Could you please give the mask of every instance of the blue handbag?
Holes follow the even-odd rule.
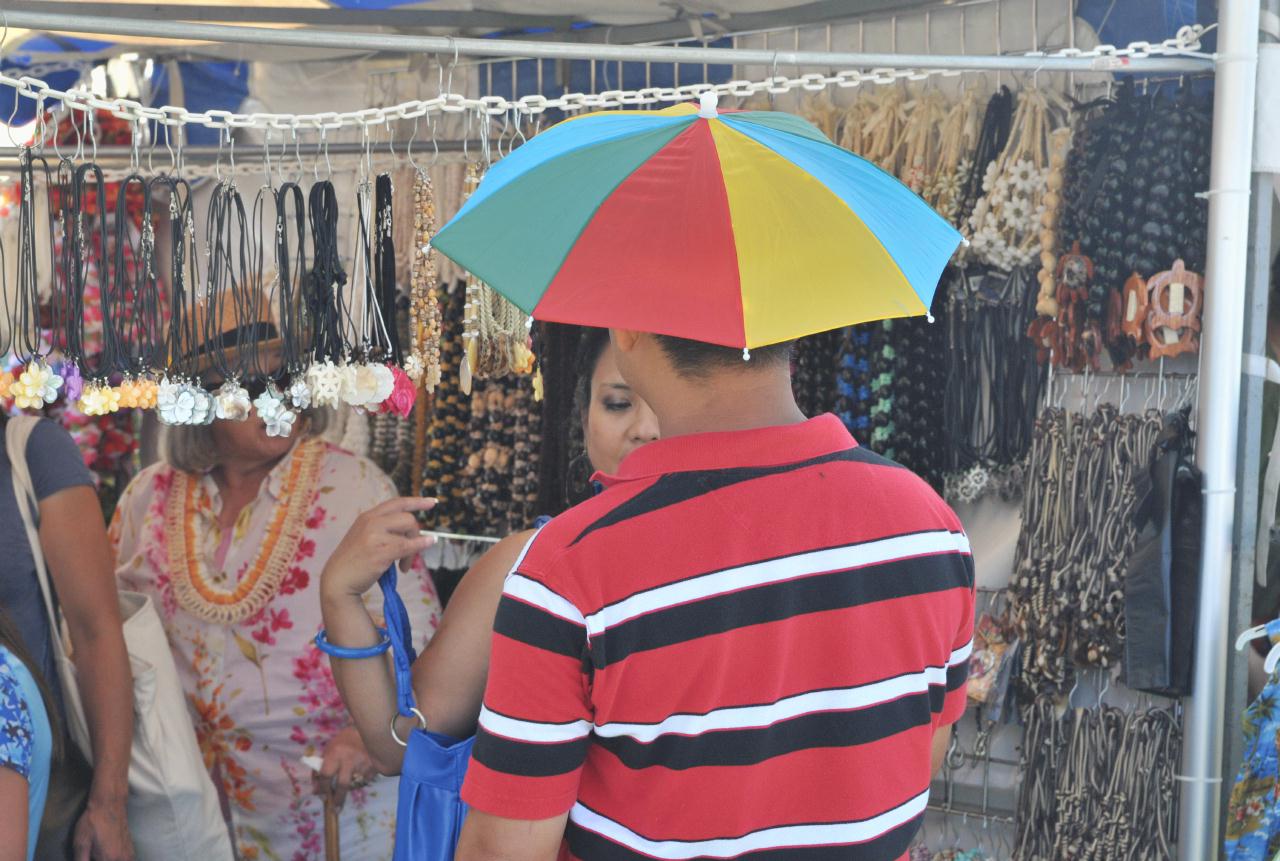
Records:
[[[460,795],[475,736],[460,740],[427,731],[425,718],[416,706],[411,683],[411,665],[416,658],[407,611],[396,590],[397,575],[394,563],[378,580],[384,599],[384,614],[392,651],[397,691],[397,708],[400,715],[416,718],[419,723],[407,740],[399,788],[393,861],[452,861],[467,809]]]

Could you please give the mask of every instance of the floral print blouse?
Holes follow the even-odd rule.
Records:
[[[0,768],[10,769],[27,782],[28,831],[25,857],[29,860],[34,857],[36,840],[45,804],[50,773],[53,736],[48,717],[37,684],[27,667],[4,645],[0,644]]]
[[[306,756],[321,756],[330,739],[351,723],[326,661],[312,640],[322,626],[318,588],[323,566],[359,514],[397,495],[392,483],[373,463],[318,440],[300,442],[264,481],[257,498],[244,508],[226,535],[216,521],[221,504],[218,488],[210,476],[187,476],[162,463],[145,469],[124,491],[110,529],[120,587],[150,595],[162,617],[188,699],[203,756],[220,791],[239,857],[251,861],[302,861],[324,857],[323,803],[312,791],[312,771],[300,761]],[[260,596],[265,603],[252,614],[234,622],[214,622],[189,610],[192,576],[178,569],[170,542],[188,549],[177,558],[198,554],[210,593],[239,594],[259,572],[267,548],[281,545],[281,530],[291,530],[285,507],[306,519],[291,532],[297,547],[277,585]],[[349,796],[339,819],[343,861],[391,858],[397,793],[395,778],[380,778]],[[438,626],[440,607],[432,580],[420,560],[399,581],[419,649]],[[312,465],[309,500],[299,501],[290,494],[298,473],[296,461],[309,451]],[[174,539],[174,512],[185,512],[185,539]],[[374,589],[366,600],[375,618],[380,618],[380,597]]]
[[[1243,720],[1245,752],[1243,761],[1230,797],[1223,858],[1229,861],[1270,861],[1280,850],[1280,669],[1269,678],[1257,699],[1244,711]],[[1280,643],[1280,619],[1267,624],[1267,634],[1272,645]]]

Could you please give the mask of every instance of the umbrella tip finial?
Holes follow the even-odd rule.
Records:
[[[744,362],[750,361],[750,352],[748,348],[744,347],[742,357]]]
[[[699,117],[710,119],[718,117],[718,94],[713,91],[707,91],[699,95],[700,108],[698,113]]]
[[[926,316],[927,322],[932,325],[935,321],[935,316],[931,313],[927,313]]]

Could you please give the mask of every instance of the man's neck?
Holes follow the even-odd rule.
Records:
[[[800,423],[807,419],[795,403],[787,367],[782,366],[745,374],[729,372],[715,374],[710,378],[693,382],[680,381],[665,397],[659,396],[654,404],[663,438],[701,433],[749,430]]]

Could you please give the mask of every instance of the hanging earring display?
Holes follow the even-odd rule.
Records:
[[[512,373],[523,375],[534,372],[535,360],[530,345],[532,318],[473,275],[468,275],[463,312],[463,336],[465,348],[460,371],[461,386],[464,393],[470,393],[472,379],[486,379]],[[480,180],[479,167],[473,163],[467,166],[467,187],[478,185]]]
[[[435,252],[429,244],[435,230],[435,197],[430,177],[420,170],[415,176],[414,189],[414,250],[412,260],[410,298],[410,352],[405,364],[405,369],[411,378],[420,383],[430,393],[440,382],[440,358],[441,312]]]
[[[466,344],[465,361],[473,378],[487,379],[510,373],[525,375],[533,372],[534,358],[529,346],[530,317],[487,285],[471,276],[467,281],[464,326],[464,337]]]

